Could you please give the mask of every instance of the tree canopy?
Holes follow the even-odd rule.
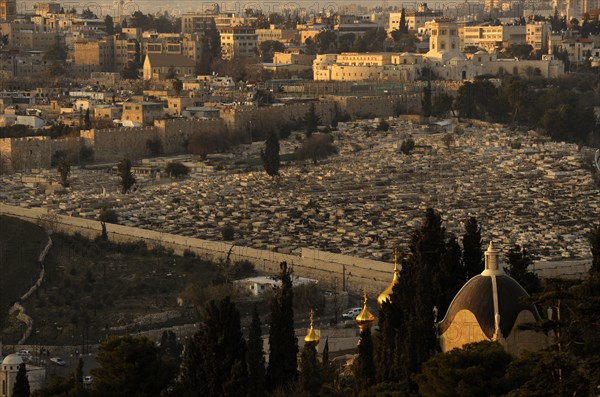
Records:
[[[115,397],[123,397],[130,396],[149,397],[158,395],[162,391],[166,389],[175,376],[173,369],[166,365],[159,355],[159,351],[154,342],[145,337],[124,336],[124,337],[111,336],[101,344],[97,357],[99,367],[91,370],[94,380],[93,385],[94,391],[104,396]]]

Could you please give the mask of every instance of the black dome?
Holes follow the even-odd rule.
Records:
[[[492,276],[479,275],[470,279],[457,294],[450,305],[446,315],[440,324],[440,335],[449,328],[457,313],[464,309],[471,311],[475,316],[481,328],[488,338],[492,339],[495,332],[495,319],[492,280]],[[520,312],[524,310],[530,311],[536,320],[540,320],[539,313],[534,305],[525,301],[529,296],[519,283],[507,275],[496,275],[498,299],[498,309],[500,316],[500,329],[504,337],[508,337]]]

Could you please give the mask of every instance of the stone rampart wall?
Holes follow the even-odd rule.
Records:
[[[222,119],[218,118],[212,119],[170,119],[156,120],[154,124],[159,130],[159,135],[164,153],[169,154],[180,153],[186,151],[187,143],[195,136],[213,132],[224,133],[227,129],[227,127]]]
[[[136,160],[149,155],[147,141],[159,138],[159,130],[155,127],[146,127],[144,128],[119,128],[96,130],[96,129],[80,131],[80,135],[84,140],[86,145],[93,148],[95,161],[102,162],[117,161],[123,158],[127,158],[131,160]]]
[[[273,106],[256,108],[244,107],[222,110],[221,116],[230,131],[238,133],[248,133],[249,130],[268,131],[290,122],[302,120],[309,111],[312,104],[315,106],[315,111],[323,124],[330,124],[335,115],[336,105],[334,101],[325,100],[323,101],[308,103],[297,103],[280,106]]]

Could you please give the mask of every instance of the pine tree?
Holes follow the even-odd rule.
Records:
[[[13,393],[12,397],[30,397],[30,387],[29,382],[27,376],[26,368],[26,364],[22,363],[19,367],[16,377]]]
[[[465,233],[462,240],[463,246],[463,260],[466,272],[466,278],[469,279],[481,273],[484,269],[484,258],[482,246],[481,230],[475,217],[470,217],[465,223]]]
[[[118,174],[121,179],[122,194],[126,194],[136,181],[131,171],[132,166],[131,161],[127,159],[124,159],[119,162],[118,167]]]
[[[375,383],[376,375],[374,362],[373,343],[369,326],[361,330],[357,351],[358,349],[358,354],[353,364],[353,371],[355,379],[355,387],[357,391],[363,391],[367,388]]]
[[[507,274],[517,281],[530,295],[540,291],[540,281],[538,276],[527,269],[533,264],[535,258],[528,250],[517,244],[515,244],[506,255],[506,258],[509,266],[505,270]]]
[[[276,132],[271,131],[268,136],[265,143],[265,149],[261,151],[261,156],[265,170],[268,175],[273,176],[277,175],[280,167],[280,153],[279,155],[280,148],[278,136]]]
[[[322,384],[321,371],[321,367],[317,359],[317,355],[316,346],[311,343],[306,343],[301,351],[300,362],[300,368],[299,383],[302,389],[306,391],[312,397],[317,396]]]
[[[590,269],[590,274],[600,275],[600,224],[593,229],[593,230],[590,236],[590,249],[593,257],[592,261],[592,265]]]
[[[196,396],[199,390],[209,396],[229,395],[234,389],[239,396],[247,394],[248,377],[246,359],[246,345],[241,331],[239,311],[227,296],[218,304],[211,300],[204,309],[204,317],[199,330],[188,342],[183,359],[180,383],[181,394],[188,396]]]
[[[269,364],[267,372],[268,385],[273,389],[290,386],[298,378],[297,363],[298,348],[297,339],[294,332],[294,324],[292,278],[291,279],[292,271],[285,261],[280,264],[281,271],[278,278],[281,280],[281,286],[275,294],[271,301],[271,317],[269,335],[269,344],[270,348],[269,359]]]
[[[261,326],[257,305],[255,303],[253,313],[252,320],[249,331],[247,361],[248,365],[249,387],[249,395],[255,397],[262,397],[265,393],[265,364]]]

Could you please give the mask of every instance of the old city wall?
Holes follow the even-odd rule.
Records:
[[[180,153],[186,151],[187,144],[194,136],[212,132],[222,133],[226,131],[227,127],[223,120],[218,117],[213,119],[170,119],[156,120],[153,125],[159,129],[159,135],[164,153],[169,154]]]
[[[70,138],[56,139],[51,140],[51,148],[52,154],[59,152],[63,152],[66,156],[66,161],[71,164],[75,164],[79,163],[79,158],[80,150],[83,145],[83,139],[79,137],[68,137]]]
[[[299,276],[318,279],[325,285],[340,288],[345,276],[347,289],[358,294],[365,286],[371,294],[377,294],[388,285],[391,279],[393,264],[353,257],[305,248],[303,247],[301,256],[280,253],[232,245],[231,243],[204,240],[119,225],[107,224],[107,232],[111,241],[119,242],[144,241],[149,247],[160,246],[173,249],[176,254],[182,254],[186,250],[196,253],[200,257],[216,261],[229,259],[233,261],[248,260],[254,264],[257,270],[275,274],[279,272],[279,265],[283,260],[294,266],[294,272]],[[81,218],[56,215],[51,229],[68,233],[77,233],[93,238],[101,234],[100,222]],[[39,222],[40,218],[47,214],[46,210],[41,208],[29,209],[0,204],[0,214],[15,216],[33,222]]]
[[[253,130],[266,131],[275,129],[287,123],[295,121],[301,121],[309,111],[312,105],[315,107],[315,111],[323,124],[330,124],[336,112],[336,104],[334,101],[327,100],[323,101],[306,103],[297,103],[280,106],[274,106],[254,108],[238,108],[226,109],[221,112],[221,116],[230,131],[238,133],[246,133]]]
[[[136,160],[149,155],[149,151],[146,142],[152,140],[159,138],[159,129],[155,127],[145,127],[143,128],[117,128],[97,130],[95,129],[81,131],[80,134],[84,141],[86,146],[93,148],[94,154],[94,160],[98,162],[108,162],[117,161],[123,158],[127,158],[131,160]]]
[[[0,174],[13,172],[12,161],[12,145],[11,138],[2,138],[0,141]]]
[[[22,138],[6,138],[0,139],[0,164],[2,164],[1,172],[13,172],[35,168],[48,168],[51,166],[52,150],[52,140],[48,137],[26,137]]]
[[[337,112],[345,113],[352,117],[385,117],[395,115],[399,104],[403,114],[419,113],[421,104],[420,94],[410,94],[375,96],[331,96],[326,99],[316,102],[295,103],[286,105],[254,108],[241,107],[222,110],[220,119],[174,119],[156,120],[154,127],[97,129],[80,131],[80,137],[55,140],[45,137],[0,139],[0,172],[10,172],[34,168],[47,168],[51,166],[52,155],[62,149],[72,157],[68,160],[75,160],[82,145],[93,149],[95,162],[115,162],[125,157],[134,160],[150,156],[147,141],[157,139],[161,141],[163,153],[171,154],[184,152],[186,144],[194,135],[217,131],[222,132],[228,131],[242,136],[242,140],[249,141],[254,133],[262,134],[294,121],[300,124],[312,105],[323,124],[330,124]]]

